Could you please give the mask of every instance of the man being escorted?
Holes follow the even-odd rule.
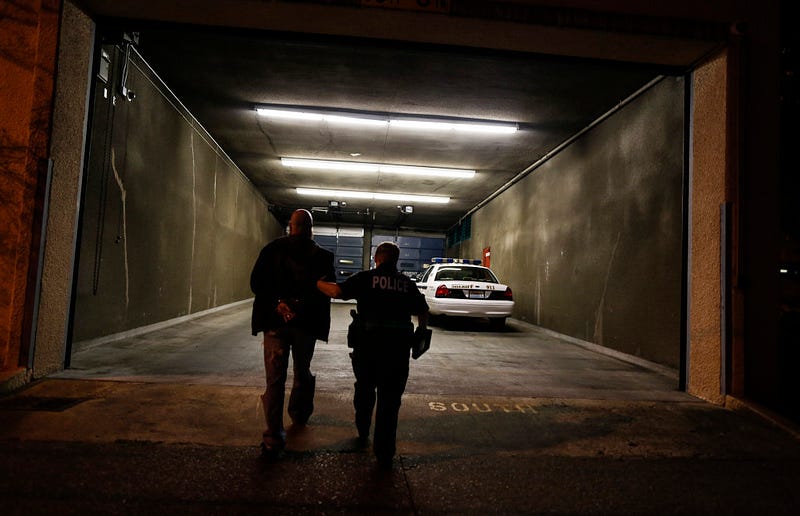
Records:
[[[315,282],[322,277],[335,281],[332,253],[318,246],[312,239],[313,218],[308,210],[297,210],[292,214],[289,224],[289,235],[276,239],[262,249],[251,273],[250,284],[255,296],[252,318],[252,334],[264,333],[263,347],[266,378],[266,389],[262,397],[267,429],[263,432],[261,446],[263,458],[276,459],[285,446],[286,435],[283,424],[283,412],[289,353],[292,354],[294,379],[287,410],[294,425],[303,426],[312,414],[315,385],[315,378],[310,370],[316,339],[327,341],[330,327],[330,299],[319,292]]]
[[[356,381],[354,400],[356,426],[360,441],[365,442],[368,438],[377,395],[373,449],[379,465],[387,468],[391,466],[396,449],[396,432],[401,398],[406,386],[409,370],[409,357],[414,329],[410,316],[416,314],[420,328],[427,328],[428,305],[416,286],[409,278],[398,271],[399,248],[393,242],[384,242],[377,247],[374,258],[376,268],[360,272],[337,284],[320,279],[317,283],[318,288],[330,297],[357,300],[358,322],[350,331],[358,331],[359,335],[353,346],[352,361]]]

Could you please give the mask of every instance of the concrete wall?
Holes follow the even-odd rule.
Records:
[[[138,55],[132,53],[126,85],[137,94],[132,103],[119,96],[125,54],[119,47],[106,46],[112,58],[109,84],[97,83],[90,156],[84,200],[73,338],[75,342],[112,334],[213,308],[250,297],[249,273],[262,246],[283,231],[268,211],[266,202],[184,108],[173,97]],[[117,95],[116,105],[111,101],[112,95]]]
[[[60,11],[60,2],[53,0],[27,0],[16,2],[4,2],[0,13],[0,381],[27,367],[40,244],[40,231],[43,202],[48,166],[48,156]]]
[[[491,247],[491,267],[512,287],[516,303],[514,317],[575,337],[675,368],[680,363],[682,190],[684,139],[684,79],[668,77],[583,135],[472,215],[472,236],[455,251],[461,256],[480,258],[484,247]]]
[[[53,113],[53,128],[50,151],[53,164],[44,231],[45,235],[41,287],[37,315],[33,367],[33,377],[41,377],[63,368],[72,286],[81,183],[89,105],[89,92],[91,84],[91,61],[94,45],[94,23],[69,1],[63,4],[61,27],[59,36],[57,80]]]
[[[693,121],[691,199],[692,212],[689,305],[691,316],[689,322],[689,346],[688,355],[690,366],[687,388],[692,394],[717,403],[723,403],[719,373],[723,365],[721,361],[721,340],[722,322],[720,317],[721,303],[721,242],[720,207],[726,200],[726,170],[730,165],[728,161],[728,83],[727,79],[728,57],[723,53],[703,64],[692,75],[692,117]]]

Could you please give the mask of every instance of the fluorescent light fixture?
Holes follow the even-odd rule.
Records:
[[[474,177],[476,170],[426,167],[398,165],[379,165],[379,172],[384,173],[393,174],[440,177],[466,178],[468,179]]]
[[[282,110],[262,108],[257,108],[258,114],[269,118],[295,120],[302,120],[321,121],[324,115],[317,113],[306,112],[300,111]]]
[[[397,193],[373,192],[343,190],[318,189],[308,188],[296,188],[296,192],[301,195],[331,198],[349,198],[369,200],[381,200],[403,202],[442,204],[449,203],[450,198],[445,196],[432,196]]]
[[[382,118],[370,118],[365,116],[361,116],[340,114],[331,114],[320,112],[282,109],[264,108],[255,108],[259,115],[269,118],[277,119],[292,120],[324,121],[335,124],[350,125],[369,126],[386,127],[389,123],[388,119]]]
[[[424,130],[431,131],[451,131],[479,133],[511,134],[517,132],[517,124],[511,124],[480,123],[466,122],[445,121],[423,120],[400,119],[390,119],[390,127]]]
[[[320,170],[330,170],[371,173],[379,173],[409,175],[433,177],[470,178],[474,177],[476,170],[426,167],[402,165],[392,165],[373,163],[321,160],[294,158],[281,158],[282,164],[287,167],[308,168]]]
[[[379,165],[370,163],[351,162],[341,161],[333,161],[306,159],[290,158],[281,158],[282,165],[287,167],[302,168],[308,168],[320,170],[332,170],[358,172],[364,172],[375,173],[379,171]]]
[[[516,123],[502,123],[471,121],[446,118],[432,118],[428,119],[408,118],[401,115],[359,113],[353,112],[326,110],[312,110],[301,108],[294,109],[278,106],[256,107],[257,113],[262,116],[274,119],[317,121],[324,121],[334,124],[339,124],[380,127],[381,128],[389,126],[399,128],[430,131],[452,131],[474,133],[512,134],[519,130]]]
[[[385,127],[389,124],[388,120],[364,118],[351,116],[333,115],[323,115],[323,120],[330,123],[343,125],[366,126]]]

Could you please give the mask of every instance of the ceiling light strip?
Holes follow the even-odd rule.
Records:
[[[274,109],[256,108],[259,115],[269,118],[293,120],[302,120],[319,121],[323,120],[323,115],[318,113],[305,112],[301,111],[281,110]]]
[[[322,120],[330,123],[343,125],[366,126],[385,127],[389,124],[389,120],[356,117],[339,115],[323,115]]]
[[[382,173],[434,177],[473,178],[476,170],[427,167],[404,165],[394,165],[374,163],[307,159],[299,158],[281,158],[281,162],[285,167],[307,168],[319,170],[328,170],[373,173]]]
[[[450,202],[450,197],[442,196],[431,196],[399,193],[377,192],[372,192],[345,190],[337,190],[306,188],[296,188],[296,192],[300,195],[340,199],[386,200],[387,201],[423,203],[434,204],[446,204]]]
[[[334,124],[349,125],[368,126],[385,127],[389,124],[389,120],[383,117],[379,117],[371,118],[363,116],[353,116],[341,114],[335,114],[297,110],[290,110],[266,108],[256,108],[259,115],[269,118],[289,120],[324,121]]]
[[[299,109],[285,109],[269,107],[256,107],[257,114],[268,118],[288,120],[323,121],[336,124],[383,127],[389,126],[404,129],[409,129],[431,131],[451,131],[473,133],[514,134],[518,129],[518,125],[514,123],[497,123],[470,121],[461,121],[453,119],[416,119],[399,116],[379,115],[372,116],[361,114],[338,112],[312,111]]]
[[[391,119],[389,123],[391,127],[431,131],[451,131],[477,133],[512,134],[516,132],[517,128],[516,124],[500,124],[478,123],[433,121],[425,120],[397,119]]]
[[[281,158],[281,162],[283,166],[294,168],[307,168],[319,170],[331,170],[357,172],[364,172],[377,173],[379,170],[379,164],[357,162],[335,161],[320,160],[293,158]]]
[[[462,178],[468,179],[473,178],[475,174],[475,170],[461,169],[453,169],[429,167],[398,165],[379,165],[379,172],[390,174],[443,177]]]

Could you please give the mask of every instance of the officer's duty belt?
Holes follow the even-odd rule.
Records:
[[[368,331],[373,330],[386,330],[391,329],[398,330],[396,329],[407,330],[413,330],[413,324],[410,322],[377,321],[363,321],[361,324],[362,328]]]

